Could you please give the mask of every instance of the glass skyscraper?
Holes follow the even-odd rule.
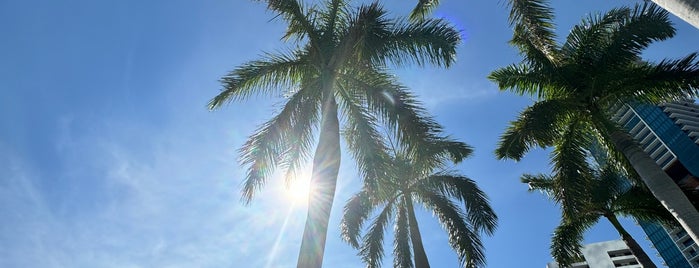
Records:
[[[699,195],[699,149],[699,106],[692,101],[685,101],[663,104],[658,106],[644,105],[622,105],[614,115],[614,119],[627,129],[643,148],[668,174],[679,185],[683,188],[692,202],[696,205]],[[681,268],[699,267],[699,246],[681,229],[674,229],[648,222],[638,222],[642,227],[665,262],[666,266]]]

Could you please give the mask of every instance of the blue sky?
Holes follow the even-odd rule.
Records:
[[[206,102],[219,91],[218,78],[241,63],[287,46],[280,39],[284,26],[258,2],[242,0],[175,1],[24,1],[0,1],[0,51],[4,51],[0,67],[0,222],[0,267],[294,267],[299,246],[306,209],[288,199],[281,180],[272,180],[249,206],[241,205],[239,192],[243,171],[237,160],[237,150],[253,130],[279,107],[280,99],[258,98],[231,104],[216,112],[206,111]],[[547,171],[547,152],[537,149],[519,162],[495,160],[492,152],[505,125],[532,100],[499,91],[484,77],[495,68],[519,61],[516,51],[507,45],[511,33],[506,21],[507,11],[502,1],[444,1],[434,15],[451,20],[465,36],[455,66],[448,70],[427,67],[395,70],[401,80],[415,92],[450,135],[475,147],[475,155],[457,167],[464,174],[476,180],[487,193],[500,218],[499,228],[493,237],[484,237],[489,267],[542,267],[551,260],[548,249],[550,233],[558,222],[558,211],[543,195],[529,192],[519,181],[519,174]],[[344,157],[325,257],[326,267],[362,267],[354,250],[340,241],[337,227],[343,202],[358,188],[358,178],[350,157]],[[456,267],[457,261],[435,219],[425,211],[418,212],[428,256],[434,267]],[[699,30],[673,17],[678,33],[675,39],[653,45],[646,53],[647,58],[680,57],[698,49]],[[555,1],[559,36],[563,35],[586,14],[635,1],[563,1]],[[588,243],[618,238],[604,221],[585,236]],[[393,16],[406,15],[415,1],[383,1]],[[625,223],[652,257],[656,256],[638,227],[629,220]]]

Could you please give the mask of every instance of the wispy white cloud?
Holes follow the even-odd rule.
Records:
[[[5,144],[0,143],[0,161],[4,164],[0,166],[0,211],[3,211],[3,216],[0,222],[0,240],[5,246],[0,249],[0,266],[5,267],[59,267],[64,263],[68,256],[64,254],[45,254],[52,251],[53,244],[59,241],[52,234],[61,229],[61,225],[56,222],[46,202],[38,188],[34,179],[36,176],[23,160]]]
[[[466,102],[470,103],[487,101],[498,96],[498,90],[496,86],[488,81],[483,79],[475,79],[474,75],[467,74],[459,75],[458,72],[465,72],[460,68],[447,70],[443,69],[432,69],[417,68],[406,70],[400,70],[396,72],[401,78],[401,82],[405,84],[411,92],[414,92],[430,111],[445,105],[462,105]],[[450,79],[444,79],[444,77],[450,77]]]
[[[85,196],[59,195],[58,199],[68,203],[78,201],[91,209],[81,209],[80,205],[74,206],[75,211],[54,215],[59,208],[54,204],[46,204],[43,195],[52,194],[50,189],[40,189],[33,184],[48,179],[31,173],[33,167],[23,166],[22,160],[7,153],[0,155],[5,164],[0,172],[3,178],[0,185],[1,210],[10,213],[0,223],[0,242],[14,245],[0,250],[1,267],[235,267],[244,264],[257,268],[269,262],[271,267],[279,267],[283,263],[295,263],[305,213],[298,208],[289,213],[289,204],[281,199],[282,183],[273,183],[248,207],[239,202],[239,183],[242,173],[235,160],[234,146],[221,143],[228,138],[215,136],[229,134],[219,129],[208,130],[192,122],[164,130],[158,130],[131,122],[97,124],[86,133],[75,135],[70,120],[65,120],[65,130],[56,143],[64,156],[62,165],[76,167],[56,176],[82,190],[92,190],[80,184],[89,180],[91,185],[101,185]],[[285,238],[280,242],[276,255],[271,255],[270,250],[279,234]],[[283,233],[281,228],[288,216],[288,225]],[[71,176],[80,176],[81,178],[64,179]],[[102,196],[93,200],[88,196]],[[33,259],[26,256],[42,256]]]

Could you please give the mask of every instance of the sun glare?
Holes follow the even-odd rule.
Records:
[[[298,178],[293,182],[285,189],[287,195],[292,201],[297,202],[307,202],[310,190],[310,178],[306,179],[307,178]]]
[[[306,205],[309,195],[311,191],[312,186],[310,184],[311,171],[309,167],[298,173],[296,177],[290,184],[286,186],[285,191],[287,198],[296,204]]]

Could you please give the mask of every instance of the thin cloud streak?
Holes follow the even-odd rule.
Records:
[[[243,178],[239,171],[231,177],[229,167],[235,159],[223,162],[216,156],[229,150],[221,150],[220,139],[205,139],[207,143],[178,137],[198,135],[180,127],[158,131],[127,122],[119,124],[103,124],[96,133],[111,133],[107,136],[88,134],[76,138],[68,128],[56,143],[66,157],[64,165],[79,167],[80,171],[68,171],[55,177],[69,183],[81,183],[65,177],[75,175],[88,176],[104,189],[99,200],[82,200],[95,209],[82,210],[78,207],[70,213],[58,215],[59,219],[54,219],[53,212],[59,210],[58,204],[46,205],[43,199],[52,189],[38,189],[33,182],[50,179],[30,176],[30,168],[21,166],[20,160],[5,154],[1,157],[7,165],[0,173],[4,178],[0,187],[3,209],[12,215],[2,220],[0,235],[4,241],[15,245],[0,251],[0,260],[24,261],[17,263],[3,263],[3,267],[230,267],[247,262],[253,267],[263,265],[264,258],[259,258],[259,252],[267,252],[275,240],[274,232],[268,230],[280,230],[280,238],[287,232],[297,232],[301,225],[297,211],[279,211],[282,184],[270,188],[248,207],[240,204],[236,177]],[[278,260],[294,259],[296,251],[285,250],[279,252]],[[60,201],[70,203],[75,196],[59,196]],[[130,140],[135,136],[141,137],[142,141],[135,144]],[[25,256],[45,256],[33,259]]]

